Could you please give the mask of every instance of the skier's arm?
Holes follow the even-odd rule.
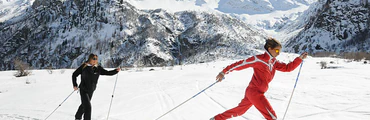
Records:
[[[248,59],[239,61],[232,64],[223,69],[222,72],[223,74],[227,74],[235,70],[237,70],[237,71],[245,69],[253,66],[256,61],[255,60],[255,56],[249,58]]]
[[[99,66],[100,74],[103,75],[114,75],[118,73],[119,70],[120,72],[120,69],[119,68],[109,71],[105,70],[103,67]]]
[[[277,61],[275,65],[276,66],[276,70],[284,72],[288,72],[292,71],[299,66],[299,65],[302,61],[302,59],[298,57],[296,58],[295,58],[293,62],[288,63],[288,64],[280,62],[281,61]]]
[[[82,71],[84,64],[82,65],[77,69],[73,72],[72,77],[72,82],[74,87],[77,87],[78,85],[76,81],[77,81],[77,77],[82,73]]]
[[[233,71],[234,70],[241,70],[245,69],[249,67],[251,67],[255,64],[252,63],[256,62],[255,59],[255,57],[252,57],[248,58],[249,59],[239,61],[232,64],[223,69],[216,77],[216,81],[221,82],[223,79],[226,73],[227,75],[228,73]]]
[[[276,65],[276,69],[283,72],[288,72],[292,71],[299,66],[299,65],[303,60],[304,59],[307,57],[308,53],[306,52],[302,53],[299,57],[295,58],[295,60],[294,61],[287,64],[277,61],[275,67]]]

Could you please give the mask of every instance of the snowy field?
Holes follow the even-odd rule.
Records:
[[[370,69],[370,64],[364,65],[363,62],[354,62],[348,63],[344,60],[331,58],[308,58],[304,63],[296,90],[286,118],[286,120],[370,120],[370,77],[369,73]],[[150,68],[145,68],[141,73],[134,70],[124,71],[119,73],[117,86],[109,120],[153,120],[197,93],[202,89],[212,84],[215,80],[215,76],[227,65],[237,61],[235,60],[215,62],[182,66],[182,69],[178,66],[171,70],[160,68],[154,68],[156,71],[149,71]],[[28,77],[17,78],[13,76],[16,71],[8,71],[0,72],[0,120],[44,120],[72,91],[71,75],[74,70],[67,70],[54,70],[52,75],[45,70],[36,70],[32,71],[32,75]],[[162,118],[161,120],[207,120],[217,114],[236,106],[244,96],[244,92],[251,78],[253,72],[252,68],[241,71],[236,71],[228,74],[223,82],[217,84],[182,106]],[[298,68],[294,71],[289,73],[277,72],[274,80],[270,83],[270,87],[265,95],[272,105],[277,114],[279,119],[282,119],[298,72]],[[92,103],[92,118],[95,120],[101,120],[106,119],[116,76],[104,76],[99,79],[98,87],[93,96]],[[48,120],[72,120],[80,102],[79,94],[74,93]],[[263,120],[262,116],[253,106],[241,117],[232,118],[232,120]],[[328,65],[338,67],[337,69],[320,69],[319,61],[336,62]],[[284,54],[277,59],[288,62],[298,55]],[[27,81],[32,84],[26,84]]]

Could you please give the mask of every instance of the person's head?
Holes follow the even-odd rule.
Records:
[[[272,55],[270,56],[276,57],[278,56],[282,47],[280,43],[280,42],[273,38],[268,38],[266,41],[266,45],[265,43],[264,48]]]
[[[94,54],[90,54],[88,58],[87,64],[88,63],[92,65],[97,65],[98,63],[98,56]]]

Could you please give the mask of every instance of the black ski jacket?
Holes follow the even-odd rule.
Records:
[[[83,90],[87,92],[93,92],[96,88],[96,84],[98,83],[98,79],[100,75],[114,75],[118,73],[118,72],[116,69],[111,71],[108,71],[103,68],[100,66],[90,66],[82,64],[79,68],[75,70],[72,76],[72,82],[74,87],[77,87],[78,85],[76,81],[77,78],[80,74],[81,76],[81,81],[79,86],[80,90]]]

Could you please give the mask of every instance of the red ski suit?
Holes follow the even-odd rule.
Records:
[[[252,67],[254,71],[254,73],[248,87],[246,89],[245,96],[242,100],[237,107],[233,108],[215,116],[215,120],[225,120],[230,118],[239,116],[243,114],[253,105],[258,109],[267,120],[273,120],[277,119],[275,112],[272,108],[270,104],[264,95],[264,94],[268,89],[268,85],[272,80],[275,74],[275,71],[278,70],[284,72],[288,72],[292,71],[299,66],[302,61],[298,56],[294,61],[287,64],[277,61],[276,58],[272,57],[269,53],[265,52],[264,54],[253,56],[248,59],[239,61],[228,66],[222,71],[225,75],[235,70],[242,70],[247,68]]]

